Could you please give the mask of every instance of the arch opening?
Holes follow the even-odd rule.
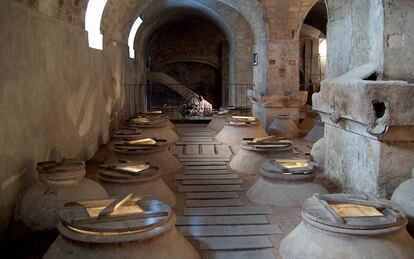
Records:
[[[85,29],[88,33],[88,41],[89,47],[96,49],[103,50],[103,36],[101,32],[101,21],[104,10],[108,0],[90,0],[88,3],[85,15]]]

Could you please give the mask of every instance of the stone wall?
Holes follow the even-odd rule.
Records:
[[[39,161],[64,157],[73,157],[81,159],[89,159],[99,146],[107,140],[110,127],[114,127],[121,118],[120,112],[123,105],[122,90],[123,78],[129,69],[126,64],[127,48],[122,44],[107,39],[104,52],[89,48],[85,31],[79,26],[38,11],[39,6],[26,6],[11,0],[1,0],[0,5],[0,60],[0,117],[2,121],[0,125],[0,218],[0,233],[6,229],[19,202],[19,198],[24,190],[35,181],[35,164]]]

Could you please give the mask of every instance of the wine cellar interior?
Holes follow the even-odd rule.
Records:
[[[199,259],[414,259],[414,1],[408,0],[0,0],[0,195],[0,249],[2,258],[45,259]]]

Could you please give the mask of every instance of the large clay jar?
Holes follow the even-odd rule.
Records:
[[[414,241],[406,230],[407,219],[405,214],[399,206],[386,200],[380,200],[370,196],[350,194],[329,194],[325,195],[316,195],[310,198],[304,203],[302,211],[302,222],[281,241],[280,252],[284,259],[346,259],[350,258],[357,259],[412,259],[414,254]]]
[[[171,127],[168,119],[164,116],[154,116],[142,115],[138,115],[134,118],[128,121],[128,126],[134,128],[140,131],[143,137],[152,137],[167,140],[168,144],[172,144],[176,143],[179,139],[179,137],[175,131]]]
[[[104,188],[94,181],[84,178],[85,172],[84,162],[71,159],[65,159],[59,162],[51,161],[38,163],[37,168],[39,182],[29,188],[23,197],[19,216],[26,225],[34,231],[39,231],[52,230],[56,228],[59,222],[58,212],[63,208],[65,203],[78,200],[82,200],[104,198],[108,196]]]
[[[176,198],[174,194],[161,178],[161,172],[158,167],[152,166],[148,163],[122,160],[117,163],[111,163],[100,166],[98,178],[101,184],[106,190],[110,196],[120,196],[132,193],[138,195],[143,195],[152,196],[172,207],[174,207],[176,203]]]
[[[313,182],[313,181],[316,176],[316,171],[314,167],[309,161],[297,159],[267,159],[262,165],[260,169],[260,177],[247,193],[248,198],[255,203],[259,204],[272,205],[282,207],[301,207],[305,201],[315,193],[322,194],[329,193],[323,186]]]
[[[295,122],[294,121],[292,116],[286,115],[278,115],[273,121],[270,126],[268,130],[269,134],[281,137],[288,138],[294,138],[299,136],[299,130]]]
[[[325,156],[325,140],[324,138],[320,138],[312,147],[311,154],[311,161],[317,163],[319,168],[322,169],[324,168]]]
[[[267,137],[268,135],[265,130],[261,127],[260,121],[253,117],[237,116],[232,116],[226,120],[225,126],[223,128],[215,137],[216,140],[229,145],[232,147],[233,151],[237,153],[240,148],[240,144],[244,138],[254,138]]]
[[[152,165],[157,167],[161,169],[162,174],[167,174],[174,173],[180,171],[183,167],[181,163],[172,155],[168,149],[169,145],[167,144],[166,140],[154,138],[147,138],[143,139],[139,139],[126,141],[116,141],[110,144],[110,148],[114,153],[111,157],[108,162],[115,162],[120,159],[138,161],[148,161]]]
[[[128,196],[117,199],[112,199],[92,201],[69,204],[60,214],[61,222],[58,227],[60,235],[50,247],[43,259],[117,259],[121,258],[130,259],[196,259],[200,258],[197,252],[175,227],[176,217],[168,206],[156,200],[143,197],[133,197]]]
[[[292,152],[292,142],[288,140],[280,140],[269,137],[262,139],[246,139],[242,141],[239,151],[231,161],[229,165],[230,165],[231,169],[236,171],[240,173],[249,174],[256,174],[256,175],[260,173],[260,169],[265,160],[269,158],[290,158],[294,156]]]
[[[401,206],[405,211],[407,215],[409,223],[408,224],[407,228],[410,234],[414,237],[414,170],[413,168],[412,178],[402,183],[394,192],[392,196],[391,200]]]
[[[225,126],[227,117],[230,116],[227,114],[213,114],[213,118],[207,126],[207,128],[208,128],[216,132],[219,132]]]

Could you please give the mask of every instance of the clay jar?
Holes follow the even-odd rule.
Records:
[[[111,143],[110,148],[114,153],[108,162],[115,162],[119,160],[119,159],[137,161],[142,161],[149,162],[150,164],[159,168],[163,174],[175,173],[182,169],[182,164],[172,155],[168,149],[169,145],[167,144],[166,140],[154,138],[147,138],[143,139],[139,139],[126,141],[115,141]]]
[[[394,203],[366,195],[348,194],[328,194],[326,195],[316,195],[310,198],[304,203],[302,211],[302,222],[281,241],[280,252],[284,259],[300,259],[304,258],[313,259],[375,259],[379,258],[396,259],[408,259],[414,256],[414,241],[410,236],[405,228],[407,221],[406,215],[400,207]]]
[[[174,194],[161,178],[161,173],[158,167],[152,166],[148,163],[122,160],[117,163],[111,163],[100,166],[98,178],[101,184],[107,191],[110,196],[120,196],[132,193],[138,195],[143,195],[152,196],[172,207],[176,205],[176,198]]]
[[[216,132],[218,132],[225,126],[227,117],[230,116],[227,114],[213,114],[213,118],[207,126],[207,128],[208,128]]]
[[[324,194],[329,192],[322,186],[312,182],[316,176],[316,171],[314,165],[310,162],[306,160],[294,159],[267,159],[262,165],[260,169],[260,177],[247,193],[248,198],[252,201],[258,204],[272,205],[282,207],[301,207],[305,201],[315,193]]]
[[[168,144],[174,144],[179,140],[179,136],[177,134],[170,126],[169,120],[164,116],[137,115],[136,117],[128,121],[128,126],[136,129],[140,131],[143,137],[152,137],[167,140]]]
[[[229,165],[230,165],[231,169],[236,171],[240,173],[249,174],[259,174],[260,168],[265,160],[269,158],[290,158],[294,155],[291,153],[292,145],[290,140],[276,139],[272,136],[271,137],[252,139],[246,139],[242,141],[239,151],[232,160]]]
[[[117,259],[121,258],[130,259],[180,259],[184,258],[193,259],[201,258],[195,250],[175,227],[176,217],[169,207],[161,202],[147,197],[126,196],[118,199],[97,200],[70,204],[60,213],[61,221],[58,228],[60,235],[51,246],[43,258],[48,259],[71,259],[75,258],[84,259]]]
[[[23,197],[20,212],[20,218],[26,225],[34,231],[52,230],[56,228],[59,222],[58,212],[63,208],[65,203],[78,200],[82,200],[104,198],[108,196],[104,188],[94,181],[84,178],[85,172],[84,162],[79,161],[72,159],[65,159],[59,162],[53,161],[42,162],[37,164],[38,182],[27,190]]]
[[[268,135],[265,130],[261,127],[260,121],[253,117],[237,116],[232,116],[226,120],[225,126],[223,128],[215,137],[216,140],[229,145],[232,147],[233,151],[238,152],[241,143],[244,138],[254,138],[267,137]]]
[[[413,168],[412,177],[412,178],[400,184],[393,194],[391,200],[401,206],[405,211],[409,220],[407,228],[410,234],[414,237],[414,182],[414,170]]]
[[[278,115],[273,121],[270,126],[268,130],[269,134],[281,137],[288,138],[294,138],[299,136],[299,130],[295,122],[294,121],[292,116],[288,115]]]

